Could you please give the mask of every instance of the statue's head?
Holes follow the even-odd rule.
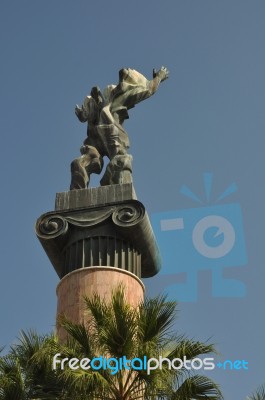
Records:
[[[130,85],[143,85],[145,84],[147,80],[142,74],[135,70],[130,68],[124,68],[119,71],[119,81],[120,83],[124,83],[124,82]]]
[[[95,100],[98,105],[102,104],[104,101],[102,94],[99,87],[97,86],[96,86],[91,89],[91,93],[90,93],[92,98]]]
[[[119,75],[119,82],[127,81],[126,80],[127,76],[128,78],[129,72],[129,68],[122,68],[121,70],[120,68]]]

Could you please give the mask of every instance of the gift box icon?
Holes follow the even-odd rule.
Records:
[[[218,203],[223,199],[236,191],[236,185],[232,184],[217,199],[218,204],[157,213],[152,215],[152,223],[162,257],[162,270],[161,274],[170,276],[185,272],[186,278],[184,283],[167,284],[166,291],[180,301],[196,301],[198,294],[198,272],[202,270],[210,270],[212,274],[212,296],[217,297],[243,297],[247,291],[242,281],[223,278],[224,268],[244,266],[247,262],[246,248],[245,243],[241,208],[239,203]],[[210,202],[211,189],[213,174],[208,173],[204,175],[204,184],[207,202]],[[187,186],[183,186],[180,192],[198,202],[203,203]]]

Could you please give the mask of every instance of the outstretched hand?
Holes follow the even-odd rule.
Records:
[[[81,107],[80,108],[77,104],[75,108],[75,113],[78,118],[80,122],[86,122],[87,120],[87,116],[85,112],[83,111],[85,111],[83,106]]]
[[[157,72],[154,68],[153,71],[153,78],[159,77],[161,81],[161,82],[167,79],[168,79],[169,75],[169,71],[166,67],[162,66]]]
[[[77,116],[78,118],[82,112],[82,108],[80,108],[77,104],[75,107],[75,113]]]

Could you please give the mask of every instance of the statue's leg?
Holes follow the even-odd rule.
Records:
[[[96,148],[92,146],[84,145],[86,146],[82,146],[80,150],[82,155],[71,163],[71,177],[72,177],[71,181],[70,190],[81,189],[85,188],[88,186],[90,179],[90,174],[93,173],[99,174],[102,170],[103,166],[103,159]]]
[[[97,127],[97,132],[102,144],[99,142],[97,147],[101,147],[104,148],[104,154],[108,157],[110,161],[102,178],[100,182],[101,186],[116,184],[131,183],[132,181],[132,156],[127,154],[129,146],[129,141],[127,133],[123,129],[123,128],[113,124],[107,125],[101,125]]]
[[[132,183],[132,156],[128,154],[116,154],[110,161],[102,178],[100,182],[101,186],[109,185],[114,184],[119,184]]]

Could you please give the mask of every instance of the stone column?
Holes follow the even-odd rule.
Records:
[[[141,279],[153,276],[159,271],[161,263],[158,249],[148,216],[143,205],[137,200],[132,184],[121,184],[89,189],[73,190],[69,192],[58,193],[56,198],[55,211],[44,214],[36,222],[36,233],[60,279],[57,289],[58,302],[57,315],[64,314],[75,323],[84,322],[85,317],[83,296],[91,297],[96,293],[109,300],[113,291],[119,284],[123,285],[128,303],[136,307],[143,298],[144,286]],[[65,337],[65,332],[57,325],[58,336],[62,341]]]
[[[87,267],[73,271],[62,278],[57,287],[57,295],[58,299],[57,308],[57,316],[64,314],[73,322],[81,323],[85,322],[86,316],[84,300],[84,296],[91,298],[95,293],[108,300],[111,298],[112,291],[120,285],[122,285],[124,289],[127,302],[133,306],[136,307],[143,298],[144,292],[144,286],[141,280],[133,274],[125,270],[106,266],[107,267],[99,266],[95,267]],[[64,330],[57,324],[57,333],[61,340],[63,340],[65,336]]]

